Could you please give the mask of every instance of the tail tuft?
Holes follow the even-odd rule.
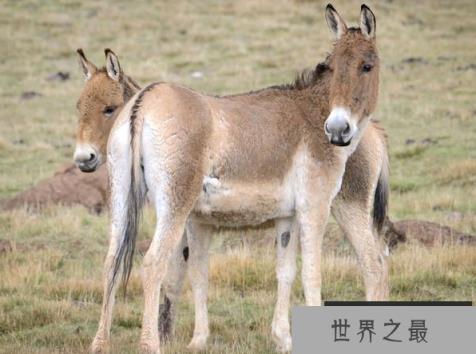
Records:
[[[384,166],[381,171],[377,185],[375,190],[373,212],[373,217],[374,225],[379,233],[381,231],[387,216],[388,210],[389,191],[388,176],[388,167]]]

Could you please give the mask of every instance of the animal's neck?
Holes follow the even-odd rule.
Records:
[[[321,130],[323,130],[324,122],[327,118],[330,112],[329,100],[330,72],[327,71],[322,73],[305,86],[301,88],[298,87],[290,88],[287,94],[295,103],[299,108],[302,113],[302,117],[314,128]]]
[[[329,92],[331,73],[326,64],[319,64],[313,71],[305,72],[298,77],[294,83],[285,85],[273,86],[257,91],[241,94],[226,96],[225,97],[232,100],[244,101],[249,105],[254,105],[271,107],[275,106],[275,111],[280,112],[283,110],[294,110],[293,116],[297,121],[305,121],[307,125],[315,131],[324,136],[324,122],[327,118],[330,112],[329,101]]]

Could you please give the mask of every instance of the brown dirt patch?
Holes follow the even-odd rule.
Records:
[[[10,210],[24,207],[32,211],[39,211],[46,206],[52,204],[59,204],[67,206],[78,205],[83,205],[92,212],[99,214],[107,207],[108,184],[107,179],[107,170],[104,164],[96,172],[90,173],[83,173],[74,165],[68,164],[55,173],[55,175],[40,182],[33,187],[20,193],[14,197],[0,202],[0,210]]]
[[[394,222],[393,223],[387,218],[385,226],[384,234],[391,248],[395,247],[399,243],[410,241],[416,241],[428,247],[446,244],[469,245],[476,245],[476,236],[460,232],[448,226],[428,221],[420,220],[405,220]]]

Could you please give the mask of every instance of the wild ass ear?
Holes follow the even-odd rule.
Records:
[[[93,74],[97,71],[97,67],[87,59],[82,49],[80,48],[76,50],[79,56],[79,63],[82,70],[87,80],[90,79]]]
[[[361,31],[366,38],[371,39],[375,38],[376,28],[376,23],[375,16],[368,6],[364,5],[366,4],[362,4],[361,8],[360,23],[360,27]]]
[[[112,79],[116,81],[120,80],[122,76],[122,70],[120,66],[118,58],[114,52],[111,49],[107,48],[106,50],[105,48],[106,62],[106,68],[108,76]]]
[[[347,32],[347,27],[345,23],[335,9],[331,4],[326,5],[326,10],[325,14],[327,23],[331,31],[335,34],[337,39],[341,38],[342,35]]]

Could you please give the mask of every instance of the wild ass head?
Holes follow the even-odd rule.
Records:
[[[83,51],[78,48],[80,66],[87,80],[76,106],[79,112],[79,123],[77,131],[76,148],[74,154],[74,160],[77,166],[84,172],[93,172],[106,160],[106,154],[107,140],[115,118],[120,110],[139,88],[135,82],[123,73],[117,57],[110,49],[105,49],[106,61],[106,66],[99,69],[87,59]]]
[[[376,31],[376,23],[374,13],[365,5],[361,5],[360,28],[349,28],[331,4],[326,6],[326,19],[329,27],[336,37],[333,51],[328,60],[328,64],[331,71],[330,92],[330,113],[325,123],[324,130],[332,145],[345,146],[349,145],[356,134],[363,129],[368,122],[377,102],[379,75],[379,61],[377,52],[375,35]]]

